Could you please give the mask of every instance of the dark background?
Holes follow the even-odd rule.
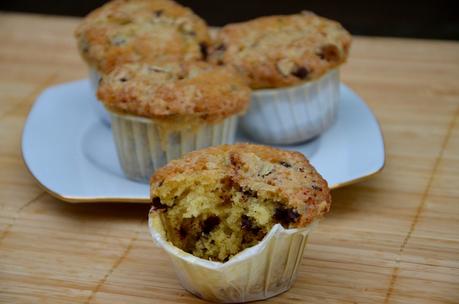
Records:
[[[294,13],[304,10],[311,10],[320,15],[340,21],[353,34],[364,35],[406,37],[459,40],[459,8],[459,1],[438,0],[434,1],[394,1],[390,0],[360,1],[314,0],[231,0],[227,1],[211,0],[177,0],[182,4],[190,7],[211,25],[220,26],[230,22],[242,21],[259,16],[265,15]],[[27,0],[7,1],[0,1],[0,10],[75,16],[83,16],[106,1],[94,0],[69,1],[45,0]]]

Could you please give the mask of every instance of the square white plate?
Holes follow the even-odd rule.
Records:
[[[101,122],[91,104],[94,100],[88,79],[49,87],[38,97],[29,115],[24,128],[22,142],[22,153],[26,165],[39,184],[47,191],[61,200],[72,202],[149,202],[149,185],[128,180],[124,176],[118,161],[110,128]],[[361,98],[345,86],[341,84],[341,98],[337,119],[330,129],[317,138],[304,144],[283,146],[283,148],[298,151],[306,155],[315,167],[329,183],[331,189],[362,180],[382,170],[385,159],[383,138],[377,120]],[[237,141],[251,141],[239,132]]]

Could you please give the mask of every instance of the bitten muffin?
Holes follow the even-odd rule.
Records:
[[[205,62],[165,62],[156,64],[138,63],[125,64],[116,68],[110,73],[103,76],[98,89],[98,97],[109,111],[111,117],[114,137],[121,164],[126,176],[132,179],[147,182],[154,170],[187,152],[210,146],[234,142],[236,129],[237,117],[245,111],[250,101],[250,91],[245,80],[233,68],[215,66]]]
[[[75,33],[81,55],[87,62],[99,72],[108,73],[121,64],[141,61],[146,62],[155,62],[159,60],[197,60],[206,58],[209,39],[206,23],[189,9],[169,0],[114,0],[91,12],[78,27]]]
[[[226,25],[219,31],[217,39],[212,48],[212,61],[219,64],[232,65],[247,76],[253,89],[272,88],[277,88],[296,85],[319,78],[327,72],[345,62],[347,58],[351,42],[351,36],[339,23],[316,15],[309,12],[304,12],[300,14],[263,17],[245,22]]]
[[[151,195],[153,207],[151,212],[159,214],[168,240],[177,247],[202,259],[224,262],[245,249],[259,243],[275,224],[279,223],[286,229],[306,227],[329,211],[331,200],[330,192],[326,182],[302,154],[269,147],[247,144],[235,144],[209,148],[187,154],[182,159],[171,162],[153,175],[151,181]]]

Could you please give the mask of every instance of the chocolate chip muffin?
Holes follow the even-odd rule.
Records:
[[[280,224],[286,229],[292,229],[306,227],[330,209],[331,197],[327,183],[316,171],[301,153],[285,151],[270,147],[246,144],[235,144],[209,148],[187,154],[179,160],[173,161],[156,172],[151,179],[152,214],[159,214],[168,240],[177,247],[200,258],[215,261],[224,262],[245,249],[255,245],[260,242],[275,224]]]
[[[175,62],[151,63],[132,63],[116,67],[111,73],[103,75],[98,91],[98,97],[108,110],[111,116],[113,132],[121,165],[127,177],[139,181],[147,182],[154,170],[190,151],[210,146],[233,142],[236,130],[237,117],[246,110],[250,99],[250,90],[242,76],[231,68],[215,66],[205,62]]]
[[[339,23],[307,12],[296,15],[263,17],[242,23],[230,24],[221,29],[212,50],[211,60],[216,63],[234,66],[249,79],[250,86],[254,89],[251,106],[246,115],[241,121],[241,126],[253,140],[268,144],[296,144],[310,140],[327,130],[333,123],[337,115],[340,89],[339,74],[338,67],[346,61],[351,43],[351,36]]]
[[[98,97],[112,112],[156,119],[166,122],[183,122],[188,124],[192,118],[198,122],[216,123],[232,115],[243,113],[247,106],[250,96],[250,90],[247,86],[245,80],[233,68],[215,66],[205,62],[159,62],[155,64],[139,63],[126,64],[117,68],[111,73],[104,75],[99,86]]]
[[[204,21],[196,15],[189,9],[169,0],[114,0],[91,12],[80,24],[75,32],[79,50],[82,57],[89,66],[89,77],[91,88],[94,94],[90,101],[95,113],[101,121],[110,126],[110,116],[95,97],[99,82],[102,73],[109,73],[117,66],[127,63],[140,62],[155,62],[161,60],[200,60],[207,57],[207,46],[209,42],[209,37],[207,27]]]
[[[150,62],[167,59],[172,60],[199,60],[207,57],[207,46],[209,42],[208,30],[205,22],[189,9],[169,0],[114,0],[91,12],[78,27],[75,33],[81,55],[87,61],[90,66],[95,67],[98,72],[108,73],[121,64],[143,61]]]
[[[262,17],[245,22],[226,25],[219,31],[217,39],[212,48],[212,60],[219,64],[233,65],[250,79],[250,84],[253,89],[277,88],[296,85],[319,78],[327,72],[346,61],[351,43],[351,36],[339,23],[316,15],[309,12],[304,12],[299,14]]]

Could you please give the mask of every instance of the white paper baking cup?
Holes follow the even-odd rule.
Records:
[[[160,168],[170,161],[179,158],[185,153],[211,146],[234,143],[238,116],[233,116],[228,118],[217,124],[204,124],[193,129],[186,129],[179,131],[168,131],[161,127],[151,119],[116,113],[109,111],[112,124],[112,131],[119,160],[125,175],[130,179],[143,182],[148,182],[150,177],[156,169]]]
[[[305,228],[297,229],[285,229],[279,224],[274,225],[270,231],[259,244],[242,251],[224,263],[211,261],[199,258],[183,251],[167,241],[166,235],[159,214],[155,212],[150,212],[149,219],[149,230],[155,242],[167,252],[171,259],[176,273],[182,286],[190,292],[203,299],[217,302],[230,303],[260,300],[272,297],[288,290],[295,282],[299,266],[302,260],[304,250],[309,233],[316,226],[317,221]]]
[[[268,144],[290,144],[303,142],[317,136],[327,129],[333,122],[337,113],[339,98],[339,69],[334,69],[317,80],[306,83],[302,85],[281,89],[265,89],[253,91],[251,105],[245,116],[241,120],[241,126],[248,135],[257,141]]]
[[[91,89],[93,94],[94,98],[91,99],[91,105],[94,111],[99,118],[105,125],[109,126],[111,125],[110,116],[109,114],[103,105],[97,98],[97,92],[101,76],[100,75],[95,68],[91,67],[89,69],[89,77]]]

